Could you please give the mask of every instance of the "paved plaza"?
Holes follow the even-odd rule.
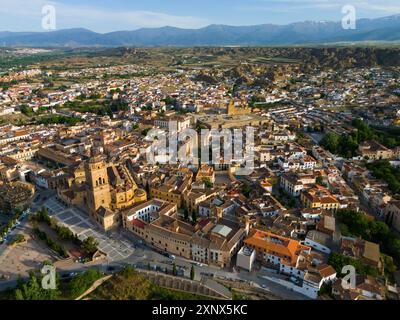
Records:
[[[84,240],[90,236],[94,237],[99,243],[99,249],[106,253],[109,261],[117,261],[125,259],[132,255],[134,251],[134,246],[129,241],[119,234],[115,232],[107,233],[101,230],[87,215],[76,208],[66,207],[54,197],[48,200],[47,200],[44,206],[49,210],[49,215],[57,219],[62,224],[69,228],[72,232],[76,234],[80,240]]]

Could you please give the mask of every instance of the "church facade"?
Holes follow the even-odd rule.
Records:
[[[127,169],[123,164],[116,165],[112,164],[107,164],[102,155],[96,154],[92,154],[89,160],[84,163],[84,179],[80,178],[73,181],[68,189],[58,191],[58,195],[61,200],[67,204],[76,206],[86,212],[106,231],[115,228],[121,224],[121,211],[122,211],[147,200],[147,194],[143,189],[139,189],[137,185]]]

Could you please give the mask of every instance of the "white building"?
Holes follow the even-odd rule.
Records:
[[[256,252],[254,249],[244,246],[243,246],[238,253],[237,256],[236,266],[240,268],[242,268],[248,271],[252,271],[253,266],[254,262],[256,259]]]
[[[328,254],[332,253],[331,252],[332,236],[322,232],[316,230],[313,230],[309,231],[305,239],[304,244],[313,248],[318,251]]]

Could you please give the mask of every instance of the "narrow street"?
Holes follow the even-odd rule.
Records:
[[[136,236],[121,228],[103,237],[100,233],[99,235],[104,243],[103,248],[111,248],[112,255],[105,261],[92,262],[87,264],[77,263],[70,261],[56,263],[58,271],[61,275],[66,275],[78,272],[82,272],[90,268],[98,268],[104,272],[116,271],[120,270],[125,266],[147,269],[149,264],[152,269],[160,272],[164,272],[166,268],[171,271],[174,263],[178,269],[183,270],[183,276],[190,279],[190,270],[194,265],[195,273],[195,280],[200,281],[204,275],[214,275],[215,279],[224,279],[236,281],[244,281],[251,284],[257,288],[262,288],[276,296],[285,299],[305,299],[305,297],[273,282],[261,277],[265,272],[261,270],[249,273],[245,271],[235,272],[227,268],[223,269],[218,267],[201,264],[179,257],[172,259],[158,253]],[[71,209],[64,207],[59,203],[54,201],[51,194],[45,191],[39,198],[40,200],[34,203],[30,210],[34,212],[43,206],[49,207],[58,216]],[[116,245],[116,241],[121,242],[125,247],[129,247],[129,256],[112,253],[117,249]],[[15,277],[8,280],[0,281],[0,290],[15,286],[18,273]],[[68,221],[74,220],[70,228],[75,231],[76,225],[83,225],[74,216],[69,214],[64,222],[68,225]],[[0,261],[9,250],[14,249],[4,244],[0,248]],[[22,232],[27,228],[28,218],[25,218],[16,232]],[[84,223],[89,224],[89,220],[85,219]],[[270,276],[272,274],[264,274]]]

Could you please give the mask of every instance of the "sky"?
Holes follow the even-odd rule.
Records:
[[[102,33],[120,30],[133,30],[145,27],[154,27],[171,26],[183,28],[200,28],[212,24],[243,25],[251,25],[268,23],[281,24],[310,20],[317,21],[340,21],[344,15],[341,9],[346,5],[352,5],[356,8],[357,18],[374,18],[387,16],[400,13],[400,0],[51,0],[0,0],[0,31],[45,31],[42,26],[42,8],[47,5],[54,6],[56,15],[55,24],[56,29],[85,28]]]

